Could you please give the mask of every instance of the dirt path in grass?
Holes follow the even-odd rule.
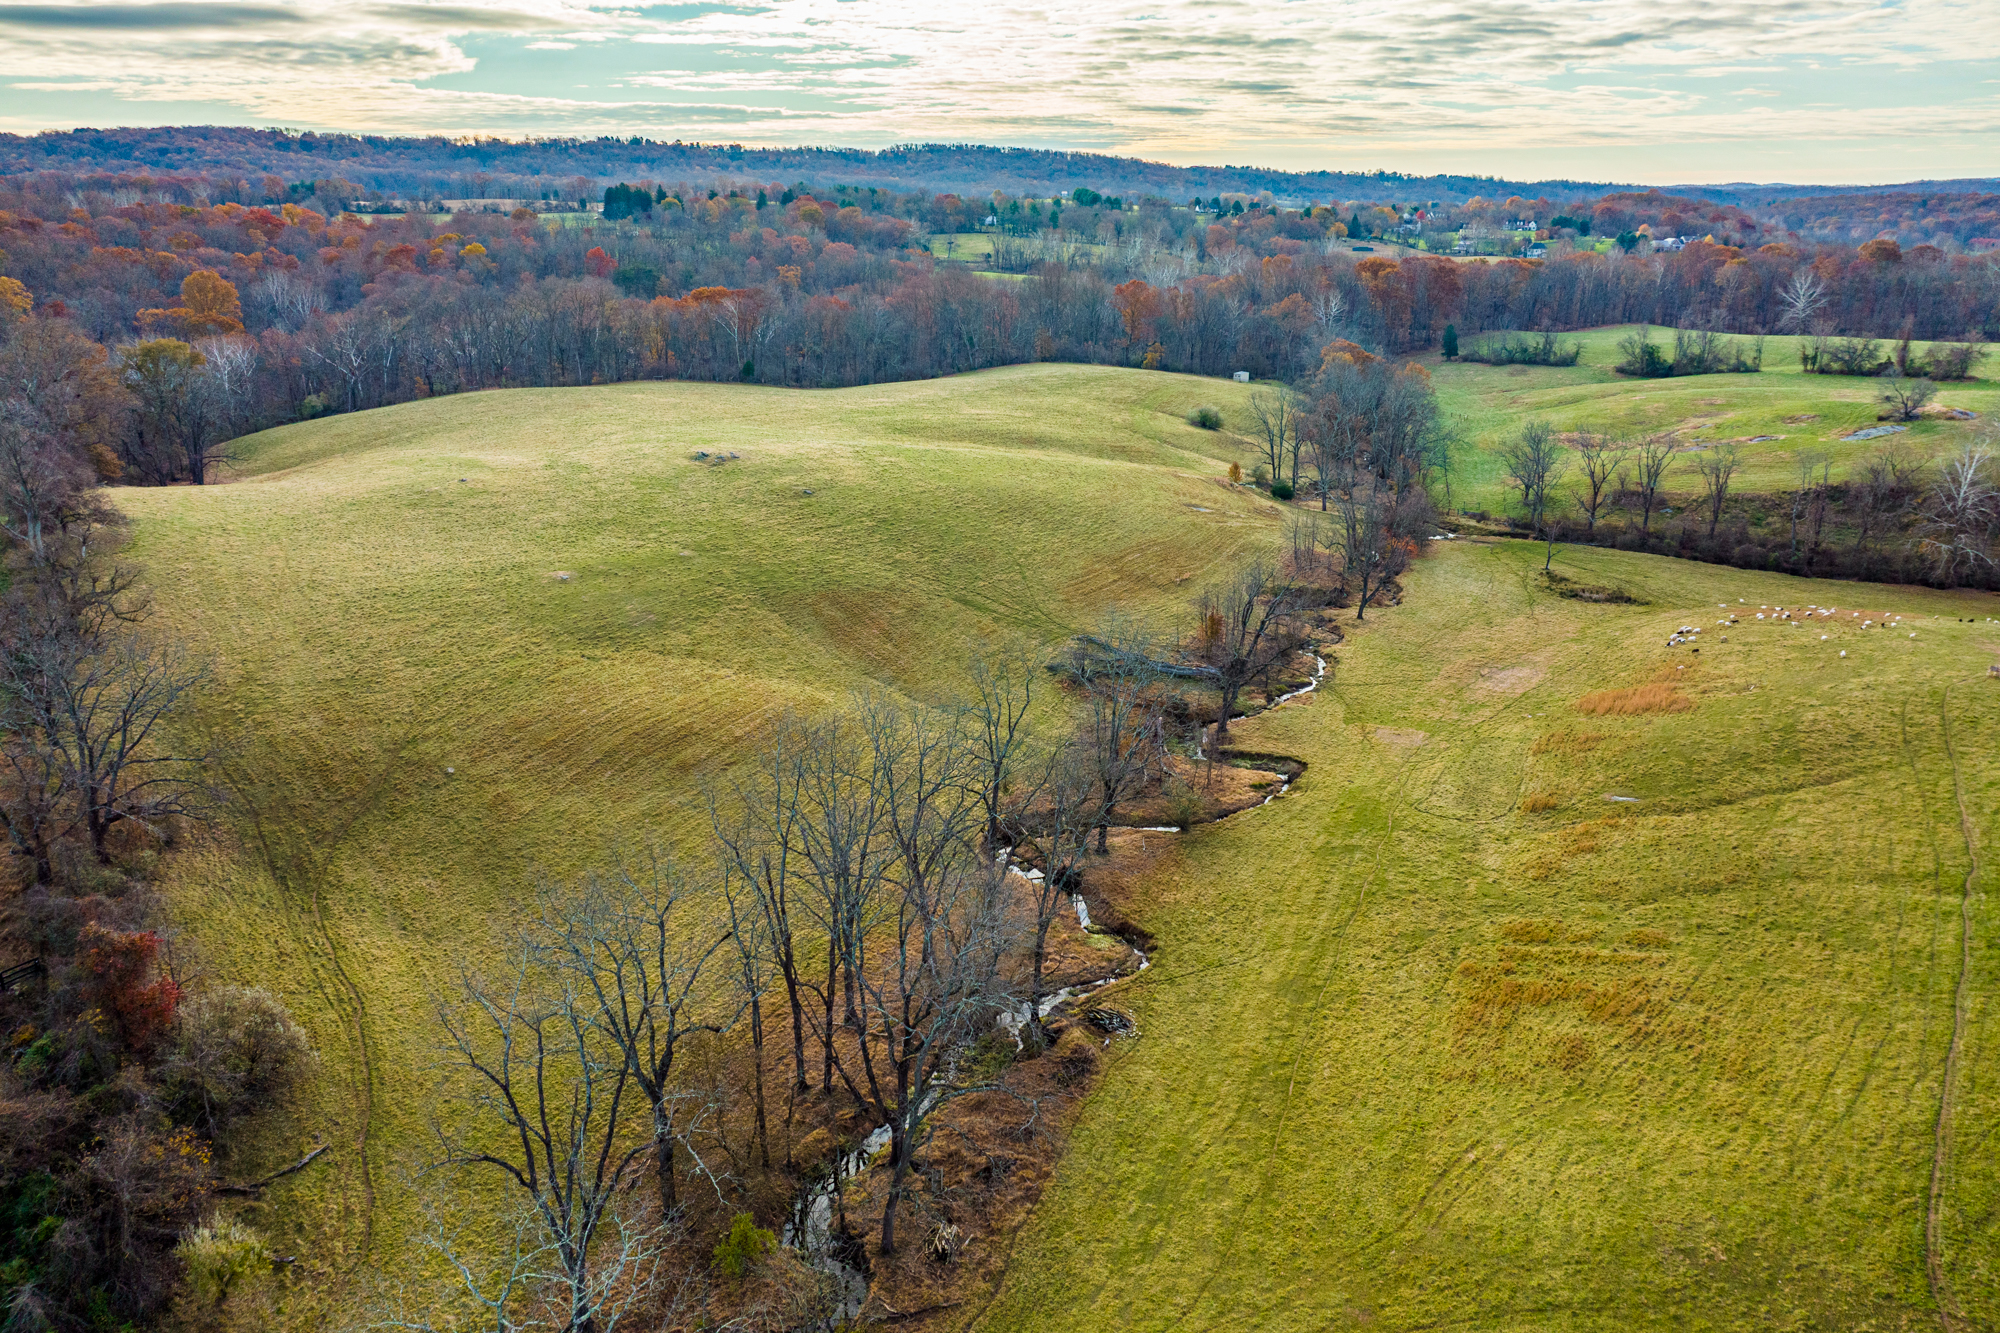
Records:
[[[1937,1307],[1940,1325],[1948,1333],[1956,1333],[1967,1326],[1953,1299],[1944,1268],[1942,1225],[1942,1205],[1951,1148],[1954,1093],[1970,1004],[1973,929],[1972,910],[1973,888],[1980,871],[1974,827],[1965,798],[1962,775],[1952,740],[1947,691],[1941,711],[1945,752],[1951,763],[1955,796],[1969,861],[1961,893],[1961,965],[1955,992],[1952,1035],[1946,1058],[1936,1126],[1926,1224],[1926,1265],[1932,1295]]]

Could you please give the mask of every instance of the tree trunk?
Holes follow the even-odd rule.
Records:
[[[677,1191],[675,1175],[675,1139],[669,1126],[662,1123],[656,1111],[655,1140],[655,1166],[662,1218],[671,1218],[677,1209]]]
[[[762,1165],[767,1171],[770,1167],[764,1074],[764,1036],[761,1011],[761,997],[753,995],[751,1008],[754,1072],[755,1130]]]
[[[803,1006],[796,971],[793,967],[788,966],[784,969],[792,1020],[792,1029],[795,1063],[795,1092],[805,1092],[809,1086],[807,1078],[803,1020]]]
[[[828,970],[824,1001],[822,1044],[822,1093],[830,1093],[833,1064],[833,1015],[839,980],[839,961],[835,936],[830,933],[828,945]]]
[[[900,1129],[892,1129],[892,1178],[883,1215],[881,1234],[880,1252],[886,1255],[894,1253],[895,1247],[894,1226],[903,1181],[907,1171],[904,1140]]]

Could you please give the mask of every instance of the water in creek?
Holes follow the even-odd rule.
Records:
[[[875,1130],[854,1150],[838,1157],[827,1171],[807,1182],[795,1197],[790,1216],[782,1232],[782,1243],[796,1250],[808,1266],[826,1275],[833,1284],[837,1317],[844,1321],[857,1317],[868,1295],[870,1279],[864,1247],[838,1227],[840,1191],[891,1141],[891,1130],[885,1125]],[[1146,953],[1131,945],[1139,963],[1135,970],[1059,989],[1046,996],[1037,1007],[1040,1018],[1150,967]],[[1005,1005],[996,1016],[996,1025],[1022,1047],[1020,1032],[1029,1017],[1027,1001]],[[1273,708],[1317,689],[1325,674],[1326,659],[1316,654],[1314,676],[1307,684],[1272,701]],[[1098,1024],[1119,1036],[1137,1035],[1127,1016],[1109,1010]],[[1043,873],[1014,863],[1009,849],[999,852],[999,861],[1011,873],[1039,882]],[[1080,894],[1070,895],[1081,928],[1092,929],[1088,905]],[[1284,793],[1293,781],[1287,777],[1255,810]],[[1141,831],[1179,833],[1180,827],[1164,826]]]

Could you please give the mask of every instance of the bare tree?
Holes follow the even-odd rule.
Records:
[[[575,990],[573,976],[547,973],[524,949],[509,977],[494,987],[463,976],[458,1002],[438,1006],[448,1068],[460,1076],[465,1114],[435,1121],[440,1166],[494,1171],[505,1181],[528,1216],[526,1253],[547,1258],[546,1271],[562,1305],[564,1333],[609,1333],[646,1286],[648,1246],[620,1244],[611,1265],[599,1264],[602,1242],[622,1229],[617,1197],[633,1163],[653,1147],[649,1136],[632,1143],[623,1123],[634,1080],[629,1061],[592,1020],[594,1005]]]
[[[569,1304],[549,1297],[568,1287],[560,1253],[540,1210],[522,1200],[513,1202],[493,1228],[490,1203],[467,1189],[441,1191],[432,1176],[416,1181],[425,1222],[412,1239],[412,1247],[445,1271],[433,1284],[403,1284],[381,1292],[363,1329],[415,1333],[462,1333],[469,1328],[482,1333],[571,1333]],[[591,1281],[607,1295],[595,1305],[596,1333],[612,1333],[641,1312],[659,1318],[652,1306],[660,1285],[662,1252],[659,1230],[638,1224],[616,1207],[598,1245]]]
[[[257,361],[257,345],[248,338],[238,336],[201,339],[195,346],[203,360],[193,391],[200,400],[205,428],[188,439],[187,450],[191,478],[197,485],[207,483],[212,468],[235,459],[228,443],[238,435],[250,412]]]
[[[20,400],[0,401],[0,533],[17,545],[33,567],[46,567],[54,557],[52,546],[61,534],[81,523],[100,519],[101,503],[93,493],[91,472],[73,450],[63,448],[41,414]]]
[[[1889,376],[1886,389],[1878,396],[1894,421],[1907,422],[1918,420],[1936,393],[1936,385],[1927,378],[1908,379],[1899,371]]]
[[[1793,493],[1790,517],[1790,544],[1792,557],[1796,561],[1799,555],[1799,530],[1802,521],[1809,521],[1817,514],[1823,519],[1825,488],[1830,478],[1831,457],[1823,450],[1799,450],[1794,459],[1800,485]],[[1814,548],[1817,544],[1817,528],[1815,524]]]
[[[677,1213],[676,1150],[687,1136],[681,1113],[700,1098],[678,1084],[674,1065],[683,1043],[697,1033],[722,1033],[734,1024],[730,998],[711,965],[730,936],[713,928],[710,895],[690,884],[677,868],[652,851],[636,865],[621,861],[608,874],[586,874],[572,885],[545,880],[538,888],[542,916],[537,946],[549,966],[566,973],[566,985],[585,1009],[585,1020],[622,1055],[650,1113],[656,1185],[663,1218]]]
[[[1367,607],[1387,582],[1406,568],[1412,544],[1398,532],[1398,498],[1387,484],[1367,469],[1351,468],[1336,474],[1334,518],[1326,535],[1331,549],[1338,557],[1343,579],[1356,585],[1356,621],[1364,620]]]
[[[1091,758],[1076,745],[1062,746],[1049,756],[1034,793],[1034,805],[1025,815],[1034,823],[1034,839],[1041,858],[1041,879],[1033,881],[1034,915],[1029,987],[1025,1002],[1023,1042],[1039,1050],[1046,1042],[1043,1014],[1048,936],[1058,916],[1071,908],[1082,887],[1082,865],[1087,854],[1090,834],[1098,822],[1099,794]]]
[[[8,718],[22,751],[35,754],[26,772],[43,772],[50,764],[59,768],[61,800],[74,803],[75,816],[100,862],[110,862],[109,836],[115,827],[130,822],[162,835],[161,822],[173,816],[196,816],[203,807],[205,754],[182,753],[161,743],[165,722],[207,679],[207,670],[171,645],[150,646],[128,635],[96,640],[69,624],[42,622],[9,646],[0,665],[9,699]]]
[[[804,888],[805,858],[800,854],[797,827],[802,814],[796,796],[798,767],[793,758],[794,747],[807,743],[811,732],[796,723],[787,723],[760,756],[754,776],[737,787],[728,802],[712,795],[709,805],[712,826],[726,872],[731,873],[739,895],[747,887],[748,899],[733,895],[731,901],[756,912],[759,936],[783,980],[791,1019],[795,1093],[808,1090],[805,1047],[804,983],[794,920]]]
[[[1502,447],[1501,458],[1510,478],[1521,493],[1523,509],[1532,533],[1542,535],[1548,523],[1553,492],[1567,467],[1563,449],[1548,422],[1534,421],[1526,425],[1519,436]]]
[[[1826,282],[1814,269],[1808,267],[1797,270],[1779,290],[1780,326],[1796,332],[1803,331],[1828,304]]]
[[[1876,527],[1900,522],[1927,487],[1924,465],[1898,441],[1892,440],[1862,459],[1859,477],[1850,483],[1850,507],[1857,519],[1855,550],[1863,550]]]
[[[1002,645],[981,647],[971,662],[972,692],[962,705],[968,742],[973,751],[979,796],[986,814],[985,843],[989,851],[999,849],[1004,837],[1002,816],[1018,764],[1032,739],[1030,714],[1035,701],[1035,686],[1047,671],[1047,654],[1023,637]]]
[[[1923,503],[1919,547],[1932,566],[1933,576],[1941,583],[1952,585],[1971,569],[1995,566],[1995,542],[2000,539],[2000,476],[1996,476],[1995,453],[1990,443],[1969,443],[1940,467]]]
[[[827,944],[825,979],[805,983],[815,996],[821,1049],[821,1092],[831,1092],[836,1062],[836,1006],[845,1000],[842,1023],[851,1029],[859,1020],[855,974],[849,966],[875,914],[887,857],[880,786],[863,721],[870,712],[865,698],[853,713],[834,715],[800,728],[791,748],[790,798],[796,803],[797,818],[791,822],[807,911]]]
[[[1113,621],[1093,634],[1079,637],[1069,660],[1070,673],[1083,690],[1083,705],[1078,742],[1098,785],[1097,851],[1107,853],[1109,821],[1117,804],[1142,788],[1165,758],[1165,733],[1158,693],[1162,655],[1143,626],[1127,621]]]
[[[760,1154],[760,1163],[767,1171],[771,1166],[764,1069],[765,1035],[763,1001],[771,986],[771,973],[777,957],[769,937],[771,926],[755,888],[743,879],[732,857],[723,857],[721,867],[721,887],[729,915],[735,979],[739,994],[748,1009],[753,1055],[754,1146]]]
[[[1586,431],[1578,433],[1577,451],[1586,489],[1576,500],[1586,519],[1586,538],[1594,536],[1595,525],[1602,513],[1610,504],[1615,480],[1625,463],[1630,451],[1625,445],[1604,434]]]
[[[1734,475],[1742,462],[1740,447],[1732,440],[1712,446],[1694,457],[1693,464],[1703,484],[1704,500],[1710,515],[1708,534],[1711,538],[1715,535]]]
[[[1282,580],[1275,562],[1260,557],[1232,572],[1223,583],[1204,592],[1196,604],[1197,628],[1182,655],[1217,691],[1219,708],[1215,734],[1218,745],[1227,737],[1229,721],[1244,686],[1267,673],[1297,649],[1302,637],[1296,618],[1300,604],[1298,588]]]
[[[995,1085],[951,1077],[955,1053],[999,1003],[998,964],[1007,941],[1000,868],[981,850],[983,807],[968,795],[965,770],[970,756],[953,716],[876,700],[863,701],[859,719],[872,760],[868,782],[875,790],[886,843],[884,887],[864,928],[846,935],[847,970],[859,993],[858,1051],[861,1079],[842,1078],[890,1131],[890,1180],[881,1225],[880,1250],[894,1252],[896,1217],[918,1154],[931,1138],[935,1114],[947,1103]]]
[[[1248,407],[1273,480],[1287,479],[1296,488],[1300,466],[1302,412],[1291,389],[1282,387],[1274,389],[1259,388],[1250,395]]]
[[[1671,435],[1656,434],[1640,441],[1632,452],[1637,474],[1631,479],[1630,487],[1637,495],[1642,518],[1642,534],[1650,536],[1650,517],[1660,502],[1663,479],[1677,452],[1676,442]]]

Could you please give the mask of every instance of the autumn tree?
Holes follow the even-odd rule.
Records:
[[[166,484],[187,475],[208,429],[200,373],[206,358],[189,344],[176,338],[157,338],[121,349],[121,365],[124,382],[136,403],[133,427],[125,442],[125,464],[138,477],[154,484]]]
[[[140,310],[136,317],[143,328],[163,330],[182,339],[239,334],[243,332],[242,311],[238,289],[214,270],[202,269],[187,274],[181,285],[181,304],[170,308]]]

